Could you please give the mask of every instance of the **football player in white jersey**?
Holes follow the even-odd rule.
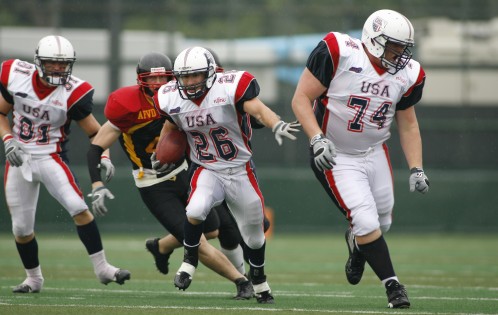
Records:
[[[297,86],[292,102],[292,108],[310,141],[311,165],[316,176],[330,197],[349,222],[350,226],[346,233],[349,255],[345,268],[348,281],[352,284],[360,283],[366,261],[385,286],[388,299],[388,306],[394,308],[408,308],[410,304],[405,288],[399,282],[392,265],[387,245],[382,233],[388,231],[392,222],[392,212],[394,201],[392,172],[386,142],[390,136],[390,125],[396,120],[402,148],[410,170],[409,181],[410,190],[425,193],[429,190],[429,182],[422,168],[422,142],[414,106],[421,98],[425,79],[425,72],[417,61],[412,60],[410,49],[414,44],[414,30],[410,21],[400,13],[390,10],[380,10],[373,13],[365,22],[361,40],[336,32],[328,33],[311,53]]]
[[[187,213],[184,242],[185,253],[183,262],[175,277],[175,286],[184,291],[190,285],[198,263],[198,248],[204,220],[213,206],[219,205],[225,200],[236,221],[243,239],[248,247],[248,253],[250,269],[249,273],[256,295],[258,303],[275,303],[264,272],[265,258],[265,238],[263,230],[263,222],[264,200],[258,184],[252,159],[251,139],[252,131],[249,117],[253,116],[267,127],[272,128],[277,142],[281,145],[284,137],[295,141],[293,133],[297,132],[298,123],[285,123],[269,108],[258,99],[259,87],[255,78],[250,73],[243,71],[235,71],[216,73],[216,63],[211,53],[203,47],[192,47],[184,50],[177,57],[174,64],[174,74],[177,80],[169,82],[161,87],[156,96],[155,103],[168,120],[164,125],[161,135],[168,130],[179,128],[186,132],[190,151],[191,166],[190,171],[191,176],[189,201],[186,209]],[[153,161],[153,167],[157,167],[158,161]]]
[[[69,166],[67,158],[67,144],[70,124],[73,119],[91,139],[98,132],[100,125],[92,114],[94,88],[87,82],[71,75],[73,65],[76,59],[72,44],[63,36],[51,35],[41,39],[36,50],[34,64],[16,59],[7,60],[2,63],[0,73],[0,135],[4,142],[6,160],[5,173],[5,194],[12,221],[12,227],[16,245],[27,276],[24,281],[13,289],[13,293],[23,293],[40,292],[44,281],[38,256],[38,246],[34,231],[36,208],[41,183],[48,191],[68,212],[74,220],[78,234],[88,253],[98,280],[104,284],[115,282],[122,284],[130,278],[130,272],[116,267],[107,262],[98,228],[95,221],[84,200],[83,195]],[[110,179],[114,172],[114,167],[108,157],[107,151],[101,158],[101,167],[106,170],[106,178]],[[8,116],[12,112],[12,128]]]

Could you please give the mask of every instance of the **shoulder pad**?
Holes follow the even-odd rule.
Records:
[[[141,92],[138,85],[121,88],[111,93],[108,98],[107,102],[105,106],[104,113],[107,119],[111,121],[120,120],[125,117],[132,113],[137,113],[140,109],[140,99],[139,97]]]

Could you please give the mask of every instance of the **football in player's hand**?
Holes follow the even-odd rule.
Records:
[[[186,135],[183,131],[177,130],[171,130],[163,135],[156,147],[156,159],[162,164],[176,163],[184,158],[187,145]]]

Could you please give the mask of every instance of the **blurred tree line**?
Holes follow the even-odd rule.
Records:
[[[327,32],[333,30],[342,31],[361,28],[367,16],[377,9],[388,8],[400,11],[411,19],[415,19],[434,16],[443,16],[460,20],[485,20],[498,16],[498,0],[377,0],[373,1],[353,0],[176,0],[0,0],[0,26],[33,26],[63,28],[109,28],[118,24],[122,29],[145,30],[160,30],[183,33],[187,37],[205,39],[268,36]]]

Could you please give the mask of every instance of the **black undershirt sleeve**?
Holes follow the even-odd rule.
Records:
[[[320,81],[323,86],[328,87],[332,79],[333,70],[334,70],[332,59],[330,55],[329,50],[327,46],[324,41],[321,41],[314,49],[310,54],[307,61],[306,66],[311,73]]]

